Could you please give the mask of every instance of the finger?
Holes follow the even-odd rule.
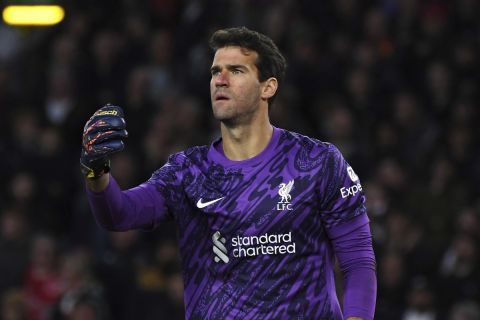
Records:
[[[125,121],[123,118],[116,116],[98,116],[100,117],[91,118],[86,124],[83,132],[87,134],[94,133],[101,131],[118,130],[125,129],[126,126]]]
[[[85,147],[85,150],[90,157],[93,158],[99,158],[107,156],[120,151],[124,149],[124,145],[123,141],[119,139],[114,139],[116,140],[110,140],[97,144],[93,144]]]
[[[118,116],[122,118],[124,117],[123,109],[121,107],[109,104],[107,104],[99,109],[93,114],[92,119],[93,117],[106,116]]]
[[[110,117],[117,117],[122,118],[124,117],[124,113],[122,108],[118,106],[107,104],[96,111],[90,118],[87,122],[87,123],[84,129],[85,129],[95,122],[99,119],[102,119]]]
[[[83,144],[86,146],[94,145],[95,144],[99,144],[108,140],[119,140],[124,139],[128,137],[128,132],[125,130],[107,130],[109,131],[92,132],[84,134],[83,139]]]

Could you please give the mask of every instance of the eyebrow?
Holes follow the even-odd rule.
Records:
[[[240,69],[244,70],[248,70],[248,69],[245,65],[239,64],[228,64],[230,65],[226,65],[226,69],[229,70]],[[222,69],[220,66],[216,65],[215,65],[210,68],[211,72],[213,72],[218,71]]]

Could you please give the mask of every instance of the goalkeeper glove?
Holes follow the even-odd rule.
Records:
[[[117,106],[107,104],[95,112],[91,118],[87,122],[83,130],[81,155],[80,158],[81,170],[85,177],[91,179],[95,179],[110,171],[110,156],[115,153],[123,150],[124,146],[122,139],[125,139],[128,135],[124,118],[123,110]]]

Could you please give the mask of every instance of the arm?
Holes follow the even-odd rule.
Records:
[[[323,182],[318,194],[323,204],[321,215],[328,235],[344,276],[344,311],[345,319],[356,319],[369,320],[373,319],[376,299],[376,287],[375,260],[372,245],[368,218],[365,205],[365,198],[359,178],[345,160],[336,147],[330,145],[329,154],[326,158],[325,166],[327,167]]]
[[[106,174],[96,179],[91,179],[85,178],[86,185],[90,191],[97,192],[97,193],[101,192],[105,190],[109,184],[110,179],[108,178],[111,176]]]
[[[144,183],[134,188],[124,191],[121,190],[114,178],[106,174],[98,184],[105,183],[108,185],[99,192],[92,191],[88,181],[86,189],[89,203],[93,214],[98,224],[104,228],[111,231],[123,231],[133,229],[140,229],[149,230],[155,228],[159,222],[169,218],[168,210],[166,207],[164,198],[158,193],[154,185],[149,183]]]
[[[350,222],[339,227],[333,228],[329,233],[335,253],[339,262],[340,268],[344,276],[344,314],[349,320],[358,319],[362,319],[366,320],[373,319],[376,299],[376,264],[372,246],[371,235],[367,217],[364,215],[354,219]]]
[[[110,156],[124,149],[123,141],[128,135],[124,118],[123,111],[119,106],[106,105],[94,113],[85,125],[82,138],[82,147],[80,159],[81,170],[85,177],[86,181],[88,199],[95,218],[100,225],[109,230],[120,231],[139,228],[148,229],[154,228],[157,222],[168,216],[168,211],[164,203],[165,201],[158,187],[151,183],[146,183],[126,191],[121,191],[115,180],[108,173],[110,169]]]

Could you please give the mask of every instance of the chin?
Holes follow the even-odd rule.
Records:
[[[231,119],[235,117],[235,116],[231,109],[230,111],[228,108],[224,107],[216,106],[218,107],[213,107],[213,114],[215,119],[221,121],[223,121]]]
[[[222,112],[214,112],[214,117],[216,120],[221,122],[228,126],[232,126],[233,125],[237,122],[238,118],[236,116]]]
[[[214,113],[214,118],[219,121],[225,122],[226,121],[230,121],[235,117],[228,116],[224,114],[222,114]]]

